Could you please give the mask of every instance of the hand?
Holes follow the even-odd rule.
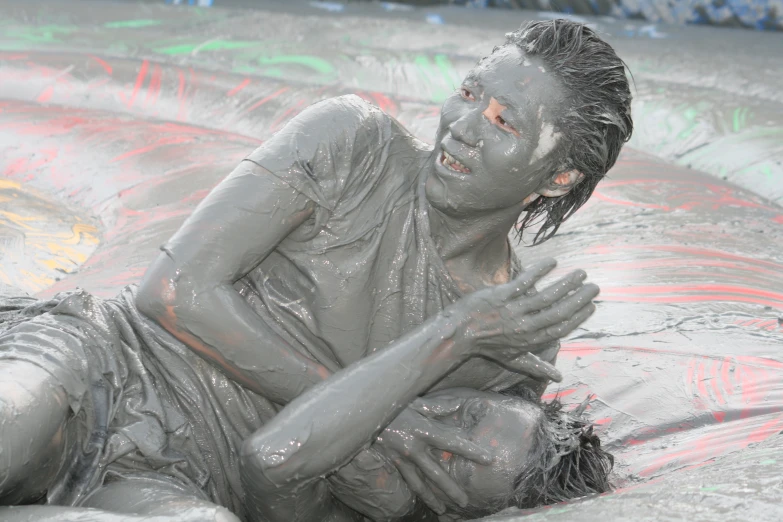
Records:
[[[536,282],[555,267],[556,263],[552,258],[539,262],[511,282],[477,291],[463,300],[470,307],[465,325],[468,337],[472,339],[476,348],[475,355],[487,357],[512,370],[527,374],[537,379],[562,380],[560,373],[551,365],[541,360],[535,353],[543,344],[563,337],[583,323],[596,309],[591,300],[599,294],[599,286],[592,284],[582,284],[587,275],[581,270],[574,271],[538,293],[532,291]]]
[[[468,497],[462,489],[434,458],[431,453],[432,449],[445,451],[488,466],[492,461],[492,456],[489,451],[468,440],[461,429],[430,418],[443,412],[425,408],[416,408],[419,398],[413,404],[401,412],[376,439],[376,448],[380,449],[394,464],[410,488],[426,505],[439,514],[444,513],[446,508],[442,500],[437,498],[421,476],[426,478],[462,507],[467,505]]]

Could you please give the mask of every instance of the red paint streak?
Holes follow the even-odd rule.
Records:
[[[662,179],[638,178],[629,180],[606,181],[601,183],[600,188],[606,188],[630,185],[648,184],[657,185],[664,184],[668,186],[675,185],[687,185],[692,186],[700,190],[706,189],[713,193],[717,198],[712,201],[714,209],[729,205],[757,208],[776,212],[780,209],[765,205],[759,201],[750,201],[746,199],[741,199],[736,196],[736,191],[730,187],[720,185],[705,183],[702,181],[690,181],[678,179]],[[686,210],[701,203],[686,203],[677,208]],[[632,164],[650,167],[650,163],[640,162],[636,162]],[[705,195],[708,199],[711,195]],[[682,194],[683,190],[678,191]],[[749,194],[743,194],[745,197]],[[704,202],[710,201],[706,199]]]
[[[783,370],[783,362],[763,357],[736,355],[728,357],[703,354],[695,354],[659,348],[655,349],[637,346],[611,345],[605,347],[598,345],[585,342],[564,344],[559,353],[568,357],[597,355],[600,356],[603,351],[624,351],[637,353],[658,354],[664,354],[676,357],[685,358],[690,360],[696,358],[718,360],[725,360],[729,362],[733,360],[742,365],[768,369]]]
[[[601,201],[618,205],[652,209],[657,209],[665,211],[671,211],[670,207],[664,205],[648,204],[634,202],[613,198],[602,193],[597,190],[593,192],[593,197]]]
[[[179,101],[179,106],[177,116],[177,120],[182,120],[183,118],[185,107],[185,77],[184,72],[180,70],[178,73],[178,86],[177,97]]]
[[[689,393],[693,394],[692,386],[695,381],[695,368],[697,364],[695,360],[690,360],[688,366],[686,377],[686,381],[688,388]]]
[[[693,267],[702,268],[711,267],[754,272],[771,275],[778,276],[780,272],[776,270],[769,270],[765,268],[752,266],[747,266],[747,264],[707,259],[679,258],[664,258],[662,259],[639,260],[632,262],[612,262],[608,260],[603,260],[599,263],[595,263],[594,266],[607,270],[638,270],[648,268],[664,268],[671,267],[680,269],[687,267]]]
[[[603,349],[603,347],[581,342],[573,342],[562,345],[560,353],[566,353],[572,357],[593,355],[600,353]]]
[[[639,286],[623,288],[610,288],[608,291],[614,294],[634,294],[638,293],[649,294],[656,294],[673,292],[677,293],[684,292],[710,292],[733,293],[768,298],[783,301],[783,294],[739,286],[729,285],[702,284],[700,285],[670,285],[648,286]]]
[[[155,105],[159,96],[161,87],[162,69],[158,64],[154,64],[147,93],[145,100],[145,104]]]
[[[778,274],[783,272],[783,264],[731,254],[723,251],[691,247],[671,245],[620,245],[616,246],[600,246],[590,247],[586,249],[586,253],[612,254],[618,251],[627,250],[637,250],[660,251],[672,253],[684,254],[706,258],[718,258],[732,260],[752,264],[764,266],[768,266],[778,271]]]
[[[756,377],[752,368],[740,367],[737,371],[739,379],[742,400],[746,406],[740,411],[740,419],[748,418],[751,414],[751,410],[752,406],[759,402],[760,398],[756,383]]]
[[[96,89],[104,86],[110,82],[112,80],[109,78],[99,78],[88,83],[87,85],[87,89],[90,90]]]
[[[756,325],[757,328],[762,329],[770,329],[767,327],[773,326],[777,326],[778,322],[777,318],[772,320],[768,320]]]
[[[359,92],[358,95],[365,100],[376,105],[383,111],[393,117],[397,115],[398,111],[397,107],[394,101],[381,92],[371,92],[367,93]]]
[[[713,360],[710,366],[710,384],[717,403],[722,406],[727,404],[727,402],[723,395],[720,385],[719,373],[719,367],[722,365]],[[717,416],[716,417],[717,422],[722,422],[722,417],[719,421]],[[725,416],[725,413],[720,415]],[[715,412],[712,414],[717,415]]]
[[[560,398],[569,396],[577,391],[577,389],[567,389],[565,390],[561,390],[557,392],[542,395],[541,399],[549,401]]]
[[[601,296],[601,300],[618,302],[657,303],[681,303],[704,302],[744,302],[779,308],[783,309],[783,302],[779,302],[734,295],[719,295],[721,294],[700,296],[696,295],[692,296],[670,296],[652,297],[630,296],[611,296],[606,292],[602,292]]]
[[[705,382],[705,363],[701,361],[698,365],[696,376],[696,381],[698,392],[701,397],[706,399],[708,397],[708,393]]]
[[[104,60],[99,57],[91,55],[90,54],[90,58],[96,62],[100,65],[101,65],[108,75],[112,75],[113,70],[111,66],[111,65]]]
[[[160,138],[156,143],[127,152],[116,157],[109,161],[112,163],[122,161],[131,157],[146,153],[166,145],[179,144],[191,142],[193,138],[181,136],[179,137],[168,137]]]
[[[733,395],[733,386],[729,377],[732,364],[730,358],[725,358],[721,363],[721,381],[724,389],[728,395]]]
[[[760,442],[779,431],[781,426],[781,418],[779,417],[769,421],[754,431],[747,437],[746,442],[748,444]]]
[[[29,55],[27,54],[12,54],[0,53],[0,59],[12,61],[13,60],[22,60],[27,59]]]
[[[277,97],[290,89],[289,87],[284,87],[260,100],[252,105],[246,112],[250,112],[263,105],[273,99]]]
[[[777,223],[783,224],[783,215],[779,215],[772,219],[772,220]]]
[[[229,91],[228,90],[227,96],[230,97],[235,95],[246,87],[251,84],[251,80],[249,78],[245,78],[242,82],[233,88]]]
[[[132,93],[128,102],[128,108],[132,107],[139,92],[144,82],[147,72],[149,68],[149,60],[143,60],[142,64],[138,74],[136,80]]]
[[[38,96],[37,101],[40,103],[45,103],[49,101],[52,97],[54,93],[54,88],[53,86],[49,86],[44,89],[44,91]]]

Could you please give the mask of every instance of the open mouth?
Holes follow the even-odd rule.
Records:
[[[463,165],[452,156],[443,150],[439,162],[448,169],[453,171],[467,174],[471,172],[468,168]]]

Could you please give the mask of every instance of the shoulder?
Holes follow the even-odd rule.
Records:
[[[309,127],[309,132],[322,131],[327,134],[339,134],[352,131],[354,133],[372,131],[392,119],[377,107],[358,96],[353,94],[349,94],[320,101],[310,106],[293,120],[300,125],[304,124]]]

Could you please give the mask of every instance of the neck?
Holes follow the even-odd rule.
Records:
[[[451,215],[429,206],[429,220],[431,236],[442,259],[447,266],[466,269],[471,271],[492,272],[509,259],[508,235],[525,206],[519,206],[466,216]]]

